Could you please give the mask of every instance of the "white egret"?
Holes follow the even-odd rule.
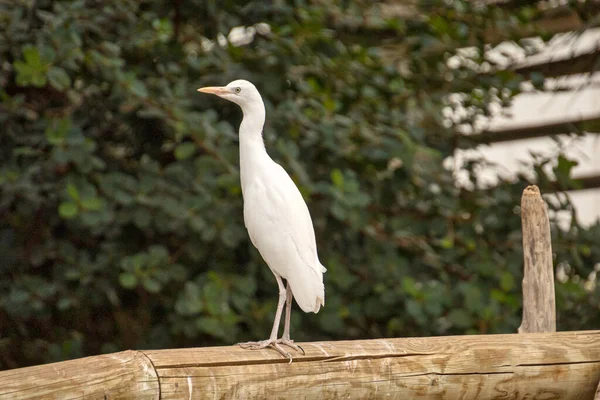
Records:
[[[269,339],[263,341],[240,343],[241,347],[251,349],[273,348],[292,361],[292,356],[279,345],[286,345],[303,353],[305,352],[290,339],[290,315],[293,297],[303,311],[317,313],[324,304],[324,293],[323,274],[326,270],[318,258],[314,229],[308,208],[299,190],[284,169],[269,157],[263,141],[262,132],[265,121],[265,107],[259,92],[253,84],[245,80],[236,80],[223,87],[202,87],[198,91],[216,95],[239,105],[243,113],[243,119],[239,128],[240,166],[240,174],[242,193],[244,204],[244,221],[251,240],[275,276],[279,289],[279,299],[273,327]],[[277,338],[280,321],[284,305],[286,305],[286,314],[282,339]],[[287,289],[284,285],[282,279],[287,280]]]

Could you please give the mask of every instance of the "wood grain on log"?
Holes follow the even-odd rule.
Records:
[[[135,351],[126,351],[112,354],[89,357],[68,361],[0,372],[0,400],[14,400],[37,399],[41,400],[56,399],[143,399],[159,399],[159,383],[157,374],[150,361],[143,353]]]
[[[0,399],[204,399],[262,399],[266,398],[287,399],[478,399],[499,398],[522,399],[580,399],[593,398],[600,376],[600,331],[460,336],[301,343],[307,355],[295,357],[291,364],[272,350],[248,351],[236,346],[164,350],[131,351],[33,367],[0,372]]]
[[[316,399],[346,398],[352,399],[474,399],[509,398],[580,399],[593,397],[600,374],[600,332],[563,332],[551,334],[525,334],[389,339],[313,343],[301,344],[307,355],[298,357],[290,364],[270,350],[250,351],[228,347],[146,352],[153,361],[161,381],[161,399],[179,399],[192,397],[225,399],[234,398],[256,399],[267,398]]]

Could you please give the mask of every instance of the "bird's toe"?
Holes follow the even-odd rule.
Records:
[[[284,350],[277,342],[273,342],[271,345],[271,347],[277,351],[283,356],[289,359],[289,363],[291,363],[293,359],[290,353]]]
[[[304,355],[306,354],[302,347],[294,343],[294,341],[290,339],[279,339],[278,338],[277,343],[280,344],[287,346]]]
[[[255,350],[264,349],[269,347],[275,350],[283,356],[288,359],[292,362],[292,357],[289,352],[285,351],[278,343],[286,345],[298,351],[301,351],[304,355],[304,351],[298,346],[292,343],[294,341],[283,341],[283,339],[275,340],[269,339],[255,342],[246,342],[238,343],[239,346],[244,349]]]
[[[244,342],[238,343],[239,346],[244,349],[249,349],[254,350],[263,349],[269,346],[271,342],[272,341],[266,340],[262,340],[264,341],[248,342]]]

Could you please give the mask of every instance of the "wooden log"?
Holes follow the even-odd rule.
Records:
[[[436,337],[302,343],[307,355],[298,355],[291,364],[273,350],[248,351],[235,346],[166,350],[131,351],[36,367],[0,372],[0,399],[63,399],[70,398],[103,399],[123,398],[198,399],[208,398],[229,399],[262,399],[267,398],[288,399],[480,399],[497,398],[520,399],[580,399],[593,398],[600,375],[600,331]],[[97,367],[99,357],[105,359],[102,374]],[[147,357],[152,363],[130,361]]]
[[[0,400],[13,400],[36,399],[42,400],[61,399],[159,399],[159,383],[157,374],[150,361],[143,353],[135,351],[126,351],[118,353],[89,357],[68,361],[0,372]]]
[[[307,354],[296,358],[291,364],[271,350],[247,351],[237,348],[225,347],[145,352],[152,360],[161,381],[161,400],[203,397],[261,399],[265,398],[320,399],[344,398],[349,399],[472,399],[505,398],[521,399],[532,398],[580,399],[593,397],[600,374],[600,331],[590,332],[569,332],[549,334],[526,334],[387,339],[312,343],[302,344]]]
[[[521,206],[524,264],[524,275],[522,284],[523,296],[523,317],[521,325],[518,330],[519,333],[534,332],[556,332],[556,321],[554,276],[552,254],[550,226],[545,203],[541,196],[539,189],[536,185],[530,185],[523,191]]]

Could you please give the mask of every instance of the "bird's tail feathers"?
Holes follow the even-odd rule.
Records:
[[[317,313],[324,304],[325,302],[325,292],[322,278],[322,274],[318,274],[315,270],[315,274],[298,274],[293,277],[288,277],[288,281],[290,284],[293,295],[296,302],[304,312],[310,312]]]

